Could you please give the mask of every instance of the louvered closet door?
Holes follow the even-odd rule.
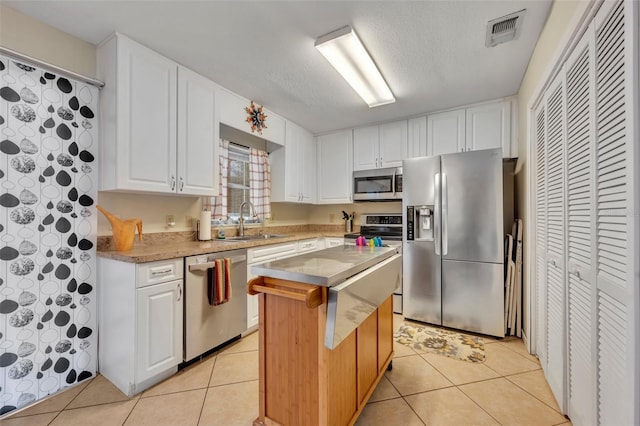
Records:
[[[564,75],[560,74],[548,90],[546,99],[547,121],[547,293],[547,314],[546,318],[547,342],[547,363],[545,371],[546,377],[560,407],[564,411],[565,353],[565,260],[565,216],[564,212],[565,200],[565,148],[566,144],[565,127]]]
[[[638,289],[634,287],[634,262],[639,262],[634,256],[633,204],[638,188],[633,189],[634,121],[632,106],[635,94],[633,64],[636,54],[638,33],[633,28],[633,19],[637,13],[637,2],[625,2],[605,3],[596,16],[596,109],[597,113],[596,132],[596,186],[597,312],[598,421],[602,424],[629,425],[639,420],[633,414],[638,395],[634,393],[633,381],[637,379],[635,344],[638,330],[635,330],[634,303]]]
[[[536,238],[535,254],[536,260],[536,310],[537,314],[536,333],[536,353],[542,365],[546,366],[547,359],[546,318],[546,286],[547,264],[546,245],[547,235],[546,224],[547,220],[546,213],[546,179],[547,175],[546,158],[546,113],[544,101],[535,112],[536,128],[536,155],[535,170],[536,184],[535,188]]]
[[[597,375],[594,367],[596,358],[595,345],[595,299],[595,250],[593,240],[595,225],[595,215],[593,211],[595,187],[594,157],[595,137],[595,91],[594,28],[592,24],[565,64],[566,79],[567,151],[567,249],[568,267],[567,336],[568,362],[567,367],[568,403],[567,412],[574,425],[594,425],[596,417],[595,399],[597,384]]]

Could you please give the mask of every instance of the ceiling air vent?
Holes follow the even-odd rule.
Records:
[[[486,42],[486,47],[492,47],[502,43],[517,39],[520,33],[522,25],[522,22],[526,9],[489,21],[487,25]]]

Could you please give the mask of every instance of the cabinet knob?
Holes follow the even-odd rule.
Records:
[[[184,181],[182,177],[180,177],[180,184],[179,191],[182,192],[184,187]]]
[[[178,303],[181,299],[182,297],[182,283],[178,283],[177,287],[178,291],[178,295],[177,299]]]
[[[175,176],[171,176],[171,181],[170,186],[172,191],[176,190],[175,189],[176,179],[175,181]]]

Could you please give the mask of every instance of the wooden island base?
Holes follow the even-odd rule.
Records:
[[[254,421],[254,425],[313,426],[326,426],[353,425],[391,362],[393,355],[393,316],[391,295],[354,331],[332,351],[324,346],[325,330],[327,318],[327,287],[263,277],[258,277],[248,283],[248,294],[259,294],[259,417]]]

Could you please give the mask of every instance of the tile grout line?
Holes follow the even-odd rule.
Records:
[[[535,395],[517,383],[510,380],[509,381],[509,377],[514,376],[520,374],[527,374],[525,373],[518,373],[516,374],[511,375],[507,376],[504,376],[505,379],[519,388],[531,396],[556,412],[564,416],[565,414],[555,408],[539,398]],[[532,371],[536,371],[538,370],[534,370]]]
[[[416,353],[423,360],[453,385],[451,386],[435,389],[433,389],[428,391],[405,395],[400,394],[402,399],[407,403],[411,409],[426,426],[426,424],[423,420],[413,408],[409,402],[404,397],[409,396],[432,392],[444,389],[454,388],[458,390],[476,405],[476,406],[499,424],[501,425],[501,423],[474,400],[460,389],[459,390],[459,385],[454,384],[447,376],[434,365],[432,364],[420,354]],[[476,383],[491,380],[496,378],[477,381],[471,383]],[[395,389],[395,386],[391,380],[389,381]],[[499,375],[501,373],[494,372]],[[400,392],[396,388],[396,391]]]
[[[201,420],[203,411],[205,406],[205,403],[207,399],[209,388],[206,388],[200,411],[196,425],[200,425]]]
[[[208,382],[207,383],[207,388],[210,387],[213,376],[215,369],[215,367],[218,361],[218,358],[220,354],[216,354],[211,370],[211,371]]]
[[[499,372],[497,372],[489,367],[485,366],[495,373],[498,374],[498,377],[493,377],[484,379],[476,380],[459,384],[456,384],[451,381],[442,371],[438,370],[438,368],[425,359],[431,366],[448,380],[452,383],[452,386],[457,387],[469,384],[474,384],[496,379],[505,376],[501,376]],[[518,374],[522,374],[520,373],[515,373]]]
[[[490,413],[485,409],[476,401],[467,394],[458,386],[456,386],[457,389],[471,401],[491,418],[496,421],[497,424],[502,425],[502,423]],[[496,378],[492,379],[488,379],[491,380],[495,380]]]
[[[142,398],[140,396],[136,401],[134,405],[129,412],[122,423],[121,426],[124,426],[129,419],[131,415],[135,409]]]
[[[404,397],[405,396],[401,396],[401,398],[404,402],[411,410],[421,422],[423,425],[427,426],[426,422],[421,418],[411,405]]]

